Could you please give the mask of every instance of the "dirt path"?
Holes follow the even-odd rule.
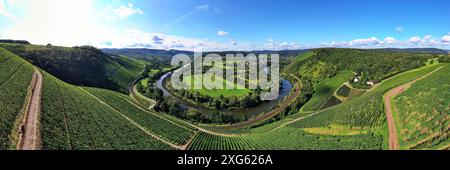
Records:
[[[385,111],[387,119],[389,136],[389,149],[392,150],[398,150],[399,148],[397,131],[395,121],[392,110],[393,109],[392,104],[392,99],[396,96],[400,94],[410,88],[412,84],[420,80],[425,78],[430,75],[442,68],[441,66],[433,71],[419,78],[407,83],[397,87],[389,91],[384,95],[383,100],[384,98]]]
[[[38,149],[39,141],[37,130],[38,121],[39,114],[41,110],[41,97],[42,91],[43,77],[39,70],[36,69],[34,73],[33,77],[31,96],[28,102],[28,106],[27,106],[25,115],[24,116],[23,125],[19,128],[21,128],[21,136],[19,142],[19,150],[34,150]]]

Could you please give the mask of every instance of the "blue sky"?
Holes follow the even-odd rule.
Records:
[[[327,47],[379,48],[390,47],[433,47],[450,49],[450,2],[445,0],[414,1],[370,0],[316,0],[312,1],[296,0],[148,0],[114,0],[110,1],[66,0],[41,0],[37,2],[32,0],[0,0],[0,38],[26,39],[37,44],[49,43],[68,46],[88,44],[100,47],[139,47],[165,49],[242,50],[267,49],[293,49]]]

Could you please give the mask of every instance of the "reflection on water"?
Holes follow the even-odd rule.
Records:
[[[203,114],[206,116],[210,116],[210,115],[218,112],[218,111],[232,115],[236,117],[239,117],[243,115],[247,115],[250,117],[254,115],[258,115],[258,114],[272,110],[274,107],[276,105],[288,95],[293,87],[291,83],[287,80],[284,79],[280,81],[282,82],[279,97],[275,100],[267,101],[262,103],[256,107],[247,108],[230,110],[220,110],[207,108],[200,106],[189,106],[190,107],[195,109],[199,111],[199,113]],[[164,88],[163,83],[166,79],[168,77],[170,77],[171,73],[167,73],[160,77],[160,78],[156,83],[157,88],[161,89],[164,93],[164,97],[171,97],[172,95],[169,91]],[[186,102],[176,97],[174,97],[176,100],[180,102],[180,106],[186,109],[188,108],[189,104]]]

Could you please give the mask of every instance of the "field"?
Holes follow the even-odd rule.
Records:
[[[365,92],[365,91],[360,89],[352,88],[349,93],[348,97],[345,99],[349,100],[353,98],[358,97],[364,94]]]
[[[339,88],[336,92],[337,95],[344,97],[348,97],[350,93],[350,92],[352,89],[346,85],[343,85],[343,86]]]
[[[329,99],[329,98],[333,96],[333,94],[342,84],[350,79],[353,75],[353,73],[349,71],[345,71],[340,73],[334,77],[327,79],[321,82],[314,87],[314,91],[315,91],[311,99],[303,106],[302,110],[307,112],[310,111],[314,111],[322,108]]]
[[[131,123],[118,113],[103,104],[82,90],[78,87],[64,83],[50,75],[45,73],[44,78],[43,102],[41,123],[42,149],[47,150],[74,150],[97,149],[101,150],[106,149],[126,149],[171,150],[172,147],[148,135],[143,131]]]
[[[196,92],[198,92],[203,95],[207,95],[208,96],[217,98],[221,96],[228,97],[233,96],[240,97],[248,95],[251,91],[250,89],[239,87],[234,83],[227,81],[227,80],[220,77],[215,76],[214,79],[225,86],[222,87],[225,88],[227,87],[224,85],[236,85],[236,89],[212,89],[210,90],[205,88],[199,89],[191,89],[191,91]],[[191,88],[198,87],[202,87],[202,81],[195,81],[197,80],[201,80],[201,78],[199,77],[195,77],[199,75],[195,75],[194,78],[192,76],[188,76],[183,79],[183,82],[188,85],[190,82],[191,84]]]
[[[18,126],[18,122],[23,114],[29,88],[32,79],[32,75],[34,70],[32,66],[28,63],[19,57],[13,54],[2,48],[0,48],[0,87],[1,91],[0,96],[0,150],[15,149],[17,141],[18,133],[17,135]]]
[[[450,65],[446,63],[445,67],[439,70],[428,77],[412,84],[411,88],[395,97],[393,101],[399,138],[399,142],[401,149],[442,149],[450,147],[450,75]]]
[[[194,134],[192,130],[172,122],[168,120],[154,114],[150,112],[144,111],[138,108],[132,104],[132,99],[127,96],[112,91],[94,88],[85,88],[87,91],[97,97],[110,106],[117,110],[122,114],[128,117],[145,128],[152,133],[173,143],[179,145],[185,144],[191,139]]]

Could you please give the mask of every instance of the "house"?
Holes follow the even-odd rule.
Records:
[[[356,76],[353,80],[354,84],[355,83],[359,82],[362,78],[362,76]]]
[[[367,84],[373,86],[378,83],[376,80],[371,80],[367,82]]]

